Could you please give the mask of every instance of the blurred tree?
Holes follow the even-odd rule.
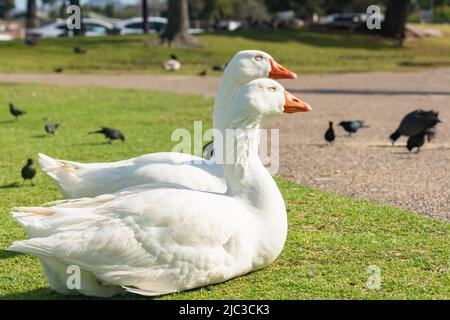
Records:
[[[142,12],[143,26],[142,24],[143,29],[143,33],[146,34],[147,34],[149,29],[148,18],[148,7],[147,0],[142,0]]]
[[[116,16],[116,8],[114,3],[110,2],[106,4],[103,10],[104,14],[108,17],[112,17]],[[142,0],[145,1],[147,0]]]
[[[161,37],[162,43],[167,43],[171,46],[199,46],[201,45],[199,41],[189,33],[189,26],[190,22],[189,18],[188,1],[186,0],[168,0],[168,24],[164,32]]]
[[[267,10],[265,3],[261,0],[248,0],[246,1],[235,1],[233,4],[233,12],[234,12],[233,16],[238,19],[245,19],[252,25],[257,25],[270,20],[270,16]]]
[[[205,21],[209,21],[210,23],[219,21],[219,20],[232,18],[235,11],[234,10],[235,3],[240,2],[247,2],[240,0],[189,0],[189,10],[191,17]]]
[[[0,19],[2,19],[7,18],[10,11],[15,7],[14,0],[0,0]]]
[[[303,18],[309,20],[315,12],[316,13],[322,15],[334,13],[353,12],[365,12],[368,6],[374,4],[381,4],[382,0],[265,0],[267,6],[270,12],[275,12],[279,11],[292,10],[295,12],[297,17]]]
[[[39,21],[38,23],[37,14],[37,7],[36,0],[27,0],[26,17],[26,27],[27,29],[34,28],[38,27]]]
[[[410,0],[388,0],[387,5],[385,20],[382,26],[382,33],[384,36],[396,39],[399,41],[399,47],[402,47],[405,36],[405,29],[406,21],[408,16],[408,12]]]

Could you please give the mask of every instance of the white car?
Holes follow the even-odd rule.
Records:
[[[59,19],[55,22],[39,28],[34,28],[26,30],[26,37],[35,39],[40,38],[52,38],[56,37],[69,36],[73,34],[73,31],[68,29],[66,22],[66,20]],[[89,18],[84,18],[83,23],[86,29],[85,36],[104,36],[110,34],[114,34],[117,30],[113,24],[101,20]]]
[[[124,35],[133,34],[143,34],[143,17],[135,17],[129,19],[118,22],[117,25],[118,29],[120,29],[120,34]],[[149,33],[162,33],[165,29],[168,23],[168,19],[163,17],[148,17],[147,22],[148,20],[148,25]],[[190,28],[189,30],[191,34],[196,34],[203,33],[205,30],[198,28]]]
[[[0,34],[0,41],[11,41],[12,39],[13,38],[9,35],[5,34]]]

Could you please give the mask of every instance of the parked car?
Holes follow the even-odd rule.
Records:
[[[55,22],[39,28],[34,28],[26,30],[26,37],[34,39],[45,38],[50,38],[66,36],[70,36],[74,31],[68,29],[66,22],[66,20],[59,19]],[[83,22],[86,31],[84,36],[102,36],[110,34],[114,34],[119,32],[116,27],[112,24],[101,20],[89,18],[84,18]]]
[[[143,34],[143,17],[135,17],[125,20],[121,21],[117,23],[117,28],[120,29],[120,34],[124,35],[131,34]],[[168,23],[168,19],[163,17],[148,17],[148,25],[150,33],[162,33],[165,29]],[[205,30],[198,28],[190,28],[189,30],[191,34],[196,34],[203,33]]]
[[[13,39],[10,35],[4,34],[0,34],[0,41],[9,41]]]
[[[323,25],[332,28],[345,29],[349,29],[357,27],[364,23],[366,19],[366,15],[363,13],[338,13],[325,16],[323,20]]]
[[[118,22],[117,26],[120,30],[120,34],[142,34],[143,30],[143,17],[135,17],[129,19]],[[168,18],[158,17],[148,17],[148,27],[150,33],[158,33],[162,32],[165,28],[168,22]]]
[[[223,20],[219,22],[218,22],[215,27],[217,30],[234,31],[239,30],[242,26],[243,25],[241,21],[229,20]]]

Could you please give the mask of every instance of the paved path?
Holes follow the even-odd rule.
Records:
[[[280,127],[280,175],[301,183],[348,195],[387,203],[423,214],[450,221],[450,68],[413,73],[369,73],[301,76],[298,80],[282,81],[286,88],[312,104],[314,111],[307,114],[285,115],[271,122],[269,126]],[[172,91],[209,96],[214,95],[219,79],[206,77],[172,76],[168,77],[124,75],[111,76],[75,75],[8,75],[0,74],[0,81],[22,83],[33,82],[64,85],[91,85]],[[403,115],[417,108],[438,110],[443,121],[439,126],[437,137],[431,144],[427,144],[419,154],[409,154],[404,146],[405,138],[399,140],[396,147],[391,147],[387,138],[396,128]],[[364,119],[371,127],[348,139],[340,128],[335,129],[339,135],[334,146],[324,146],[323,135],[329,120],[337,122],[351,119]]]

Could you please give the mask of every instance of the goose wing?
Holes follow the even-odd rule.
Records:
[[[42,258],[49,258],[68,265],[74,264],[91,273],[101,281],[109,285],[122,286],[131,290],[144,291],[155,294],[168,293],[197,287],[226,280],[234,276],[250,271],[251,265],[250,231],[241,229],[250,226],[244,206],[238,201],[228,197],[209,193],[178,189],[164,188],[142,191],[142,186],[138,188],[112,195],[63,202],[47,208],[19,208],[14,216],[34,238],[15,242],[10,249],[16,251],[36,255]],[[238,259],[239,255],[246,259]]]

